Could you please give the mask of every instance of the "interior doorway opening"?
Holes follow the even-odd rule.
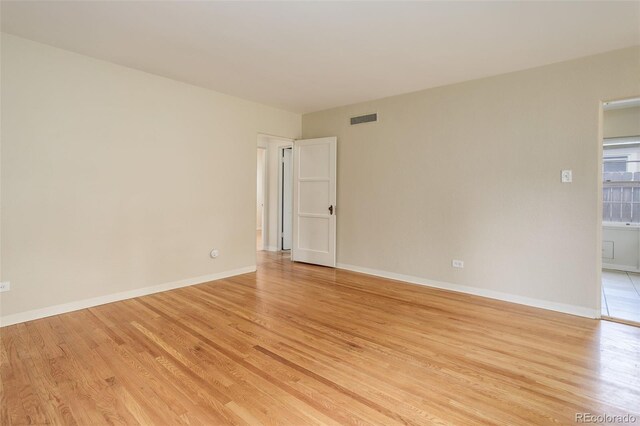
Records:
[[[257,140],[258,157],[257,176],[256,222],[261,224],[261,229],[256,231],[256,246],[258,251],[281,252],[288,254],[292,247],[292,232],[293,166],[293,150],[294,140],[292,139],[269,135],[259,134]]]
[[[603,318],[640,325],[640,97],[603,102],[602,138],[602,212],[602,277],[601,314]]]
[[[336,237],[337,137],[328,137],[299,140],[295,140],[274,136],[258,134],[258,147],[264,150],[264,171],[262,207],[263,223],[261,246],[263,251],[277,252],[295,261],[332,267],[336,267]],[[257,209],[262,204],[258,198]]]

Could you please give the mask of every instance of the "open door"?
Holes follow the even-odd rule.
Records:
[[[296,140],[294,146],[293,232],[293,239],[292,260],[297,261],[333,267],[336,265],[336,171],[337,137],[317,138],[319,139]]]

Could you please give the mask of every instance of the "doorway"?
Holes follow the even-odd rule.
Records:
[[[257,205],[258,210],[262,205],[262,232],[257,234],[262,235],[262,244],[258,246],[264,251],[277,252],[296,261],[332,267],[336,267],[336,191],[337,137],[330,137],[300,140],[295,140],[269,135],[259,134],[257,143],[264,151],[263,195],[262,204],[258,196]]]
[[[256,220],[262,224],[261,232],[256,232],[256,246],[258,251],[273,252],[282,252],[287,255],[291,249],[292,233],[290,225],[292,221],[291,216],[291,201],[293,197],[292,180],[293,176],[292,171],[293,163],[292,154],[294,142],[292,139],[263,134],[259,134],[257,138],[258,157],[256,215]]]
[[[602,275],[601,314],[603,318],[640,325],[640,97],[603,102],[602,137],[602,211],[600,212],[602,220]]]

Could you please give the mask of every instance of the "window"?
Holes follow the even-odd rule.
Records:
[[[640,138],[610,138],[603,141],[603,162],[602,166],[603,204],[602,218],[604,222],[611,222],[640,224]]]
[[[603,221],[607,222],[640,223],[640,173],[638,169],[639,160],[630,160],[630,155],[619,155],[605,155],[603,161]]]
[[[628,156],[608,156],[604,158],[603,163],[604,169],[602,170],[606,173],[607,172],[627,172],[627,166]]]

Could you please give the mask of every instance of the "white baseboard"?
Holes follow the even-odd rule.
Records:
[[[600,318],[600,311],[584,307],[531,298],[522,296],[485,289],[438,281],[412,276],[362,267],[346,264],[338,263],[338,268],[394,280],[403,281],[408,283],[458,292],[504,301],[544,309],[555,311],[588,318]]]
[[[633,272],[637,273],[640,272],[640,269],[630,266],[612,264],[604,263],[602,265],[603,270],[604,269],[620,271],[629,272]]]
[[[278,250],[277,246],[266,246],[265,245],[264,250],[274,252],[278,251]]]
[[[182,280],[106,295],[63,304],[32,310],[10,315],[0,317],[0,327],[3,327],[24,322],[56,315],[105,304],[175,289],[208,282],[256,271],[256,265],[252,265],[245,267],[213,274],[190,278]]]

